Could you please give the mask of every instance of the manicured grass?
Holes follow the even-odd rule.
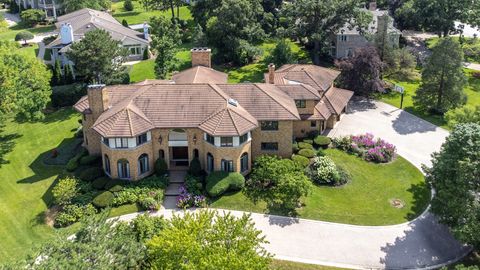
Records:
[[[421,111],[414,107],[413,102],[413,97],[416,91],[420,85],[420,80],[410,81],[400,81],[389,79],[386,80],[402,86],[405,88],[403,108],[407,111],[417,116],[434,124],[443,128],[448,129],[446,121],[441,116],[437,115],[431,115],[427,113]],[[464,69],[465,74],[468,80],[468,84],[464,91],[467,96],[467,104],[472,105],[480,104],[480,78],[473,77],[472,73],[477,72],[470,69]],[[400,107],[400,103],[401,95],[396,92],[391,92],[393,93],[379,95],[380,100],[396,107]]]
[[[301,263],[274,259],[270,265],[269,269],[274,270],[341,270],[342,268],[331,267],[327,266],[308,264]]]
[[[45,121],[30,123],[19,123],[10,118],[0,133],[0,173],[2,180],[0,187],[0,262],[22,258],[34,243],[39,243],[52,236],[55,231],[43,223],[42,213],[46,210],[48,204],[51,200],[51,188],[57,176],[62,170],[63,166],[48,166],[43,163],[43,154],[48,154],[65,140],[72,138],[77,127],[79,116],[70,109],[66,109],[47,115]]]
[[[55,26],[51,25],[47,26],[38,26],[33,28],[29,28],[24,26],[20,24],[9,28],[9,30],[4,32],[0,33],[0,40],[3,40],[14,41],[15,35],[19,32],[23,30],[24,30],[28,31],[34,34],[49,32],[55,30]]]
[[[367,162],[362,159],[335,149],[327,149],[326,154],[333,159],[335,163],[346,169],[352,176],[351,182],[341,187],[315,186],[311,194],[304,199],[304,207],[298,209],[298,216],[303,218],[360,225],[386,225],[402,223],[412,219],[421,214],[428,204],[430,197],[430,191],[424,182],[424,178],[420,171],[407,161],[401,157],[388,164],[376,164]],[[254,204],[245,197],[241,191],[236,193],[224,196],[212,203],[210,207],[259,212],[267,212],[265,203]],[[399,199],[406,205],[400,209],[394,208],[390,203],[390,199]]]
[[[142,81],[146,79],[154,79],[156,78],[154,69],[155,65],[155,59],[147,59],[149,60],[144,60],[132,66],[129,73],[130,77],[130,82],[133,83]],[[191,65],[190,49],[192,48],[192,44],[186,43],[188,44],[182,44],[179,50],[176,54],[176,58],[178,59],[177,64],[177,69],[180,71],[189,68]],[[169,74],[166,78],[170,78]]]
[[[480,41],[478,38],[474,39],[469,37],[464,37],[463,45],[462,43],[461,46],[463,49],[465,56],[465,61],[469,62],[476,63],[480,62],[480,56],[474,52],[480,52]],[[429,49],[431,49],[435,46],[436,46],[440,39],[439,37],[434,37],[426,40],[426,44]],[[456,36],[451,38],[456,41],[459,42],[460,40],[458,36]]]
[[[126,11],[123,7],[125,1],[121,1],[117,2],[113,2],[111,7],[113,14],[112,14],[120,23],[124,19],[130,24],[138,24],[143,23],[149,21],[151,17],[156,16],[160,16],[162,15],[171,18],[171,10],[169,9],[163,11],[155,10],[145,11],[140,1],[132,1],[134,7],[134,11]],[[193,19],[187,6],[182,6],[184,7],[180,7],[180,19],[184,20],[188,20]],[[177,10],[175,7],[175,16],[177,16]]]

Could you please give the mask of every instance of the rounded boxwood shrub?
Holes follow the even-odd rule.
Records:
[[[79,158],[76,156],[71,159],[70,159],[66,165],[66,170],[70,172],[72,172],[76,170],[78,168],[79,164]]]
[[[94,188],[100,190],[104,189],[105,186],[107,182],[109,182],[110,179],[107,177],[101,177],[96,179],[92,182],[93,189]]]
[[[99,208],[104,208],[112,204],[112,203],[114,199],[114,195],[112,192],[108,191],[104,191],[98,195],[93,199],[92,204]]]
[[[299,142],[298,145],[300,150],[305,149],[313,149],[313,148],[312,144],[307,143],[303,142]]]
[[[299,155],[292,155],[292,158],[291,158],[294,162],[299,164],[303,167],[305,168],[305,167],[309,166],[310,162],[311,161],[307,158],[303,156]]]
[[[119,192],[123,190],[125,188],[121,185],[117,185],[119,184],[115,185],[109,188],[108,190],[112,192]]]
[[[109,190],[115,186],[122,186],[123,188],[123,183],[124,185],[125,181],[117,179],[109,179],[109,181],[104,185],[104,189],[107,190]]]
[[[79,176],[82,180],[90,182],[94,180],[103,176],[104,176],[104,172],[102,168],[98,167],[91,167],[82,171]]]
[[[307,158],[313,158],[315,155],[315,151],[312,149],[301,149],[298,153],[298,155],[300,155]]]
[[[313,140],[311,139],[304,139],[303,141],[304,143],[313,144]]]
[[[228,172],[218,171],[212,173],[208,175],[206,181],[207,181],[206,188],[208,194],[212,197],[217,197],[223,194],[228,191],[234,191],[241,190],[245,184],[245,180],[244,176],[237,172]]]
[[[328,147],[329,144],[330,146],[331,140],[329,137],[325,136],[318,135],[314,140],[315,145],[325,148]]]
[[[91,165],[95,164],[100,163],[100,161],[101,157],[96,155],[88,155],[80,158],[80,162],[79,160],[80,165]]]
[[[168,167],[167,164],[164,159],[160,158],[156,160],[154,168],[157,176],[162,176],[166,174],[167,172]]]

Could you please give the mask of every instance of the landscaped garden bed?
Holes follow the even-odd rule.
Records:
[[[382,140],[374,139],[372,135],[354,136],[353,141],[357,142],[362,151],[353,152],[330,148],[323,149],[324,145],[309,146],[309,140],[300,142],[294,147],[297,152],[292,158],[296,163],[305,168],[307,174],[314,184],[307,196],[302,196],[300,207],[296,208],[296,216],[304,218],[343,223],[362,225],[386,225],[402,223],[414,218],[425,210],[429,202],[431,194],[422,174],[417,168],[400,156],[396,155],[393,146]],[[255,203],[250,199],[246,190],[238,192],[231,192],[215,199],[211,202],[210,207],[276,214],[285,214],[278,209],[272,209],[264,200],[259,200]],[[379,146],[389,150],[390,156],[386,159],[370,159],[368,154],[369,150]],[[303,158],[309,158],[300,153],[300,148],[311,150],[316,154],[307,165]],[[359,144],[363,140],[367,145]],[[325,139],[317,139],[318,143]],[[312,175],[313,170],[317,175]]]

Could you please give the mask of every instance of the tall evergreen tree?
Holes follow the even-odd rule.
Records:
[[[62,83],[62,74],[60,62],[58,59],[55,62],[53,69],[52,84],[55,85],[61,85]]]
[[[178,46],[181,42],[178,26],[170,20],[163,16],[153,17],[150,22],[152,26],[152,48],[156,51],[155,68],[155,73],[157,78],[164,79],[166,78],[167,74],[175,68],[175,54]]]
[[[74,82],[72,66],[71,68],[70,64],[66,64],[64,68],[64,83],[66,84],[70,84]]]
[[[414,105],[423,110],[442,114],[451,109],[459,106],[465,104],[466,98],[463,89],[466,83],[466,78],[463,72],[463,52],[458,42],[450,38],[445,38],[440,40],[433,50],[432,54],[427,60],[427,62],[422,72],[422,82],[413,99]]]

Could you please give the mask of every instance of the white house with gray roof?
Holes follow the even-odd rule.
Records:
[[[392,47],[399,47],[399,40],[401,33],[398,29],[394,27],[393,19],[386,10],[377,10],[375,2],[371,2],[367,11],[371,13],[372,17],[372,20],[367,29],[363,29],[362,34],[357,28],[353,27],[349,24],[347,24],[338,31],[332,38],[332,45],[330,55],[335,58],[344,58],[353,56],[355,50],[366,46],[372,42],[368,39],[376,34],[379,29],[383,29],[384,25],[386,24],[389,42]]]
[[[59,59],[63,65],[69,63],[66,54],[72,44],[82,39],[86,33],[93,30],[100,29],[107,31],[114,40],[120,41],[123,47],[127,48],[129,53],[128,60],[142,60],[145,49],[147,51],[150,40],[148,33],[148,27],[144,27],[143,33],[136,31],[124,26],[111,16],[110,14],[92,9],[85,8],[59,17],[55,24],[59,32],[58,37],[46,46],[52,50],[52,61]]]

